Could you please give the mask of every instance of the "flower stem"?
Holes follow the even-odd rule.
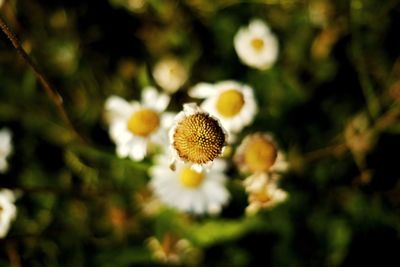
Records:
[[[75,134],[80,141],[86,142],[86,140],[77,130],[73,124],[68,114],[65,109],[63,102],[63,99],[59,93],[51,86],[46,77],[25,51],[20,42],[14,33],[9,27],[0,15],[0,28],[6,35],[14,47],[25,62],[30,66],[38,80],[49,97],[53,102],[62,118],[67,125]]]

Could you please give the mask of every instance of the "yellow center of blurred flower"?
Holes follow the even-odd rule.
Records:
[[[244,161],[250,171],[253,172],[268,171],[275,162],[277,157],[277,149],[275,145],[269,140],[263,136],[254,136],[249,143],[248,143],[244,153]]]
[[[227,117],[232,117],[238,114],[241,110],[244,104],[244,98],[242,93],[234,89],[229,89],[231,90],[227,90],[220,94],[216,103],[216,108],[217,110],[222,116]]]
[[[263,49],[264,45],[264,41],[260,38],[255,38],[251,40],[251,45],[255,50],[259,52],[260,51]]]
[[[179,75],[180,73],[180,69],[181,71],[180,67],[177,62],[169,62],[169,72],[171,76],[181,76]]]
[[[146,108],[142,108],[131,115],[128,121],[128,129],[134,134],[139,136],[146,137],[150,135],[152,133],[159,127],[160,121],[159,115],[154,110]]]
[[[251,196],[252,197],[252,201],[255,201],[263,203],[269,202],[271,200],[271,196],[265,192],[258,192],[256,193],[252,193]]]
[[[198,172],[194,170],[193,170],[189,167],[184,167],[181,171],[179,175],[179,180],[182,185],[189,188],[196,188],[200,186],[204,178],[204,176],[203,172]]]
[[[177,126],[173,138],[173,145],[181,159],[192,163],[203,164],[213,160],[221,154],[223,146],[225,145],[225,136],[224,132],[217,121],[215,119],[204,113],[198,113],[184,118]]]

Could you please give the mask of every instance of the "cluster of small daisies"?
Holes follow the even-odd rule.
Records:
[[[11,222],[16,219],[17,209],[14,203],[16,199],[14,192],[8,189],[0,188],[0,238],[4,238],[7,234],[10,228]],[[8,170],[8,164],[7,159],[12,152],[11,133],[8,129],[5,128],[0,130],[0,175],[4,173]]]
[[[157,63],[152,73],[156,82],[166,93],[160,93],[153,86],[142,89],[142,100],[129,102],[117,96],[110,96],[105,103],[106,117],[108,121],[110,138],[116,145],[116,152],[119,157],[140,161],[149,155],[153,155],[154,164],[149,170],[150,180],[149,184],[158,200],[181,211],[196,214],[218,214],[229,201],[230,195],[226,187],[228,177],[226,173],[230,161],[234,162],[241,173],[247,176],[242,183],[248,195],[249,204],[245,211],[249,214],[256,213],[259,209],[272,207],[286,199],[287,193],[278,187],[281,173],[288,168],[283,154],[270,134],[264,133],[254,133],[246,136],[238,146],[232,160],[228,161],[230,156],[224,153],[226,147],[235,147],[242,130],[253,122],[258,110],[252,86],[232,80],[218,82],[214,84],[201,82],[195,85],[187,92],[191,98],[201,100],[201,104],[191,103],[183,104],[183,110],[177,114],[166,111],[173,93],[183,86],[188,77],[187,71],[179,60],[169,57]],[[234,39],[234,45],[239,57],[244,64],[262,70],[270,68],[278,57],[278,43],[276,38],[263,21],[254,19],[247,28],[240,28]]]

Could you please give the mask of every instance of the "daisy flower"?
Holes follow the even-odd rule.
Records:
[[[244,139],[237,149],[234,156],[234,160],[239,169],[243,173],[275,172],[282,172],[287,170],[288,166],[284,153],[279,150],[277,145],[275,141],[271,135],[263,133],[255,133],[247,136]]]
[[[11,153],[12,152],[12,148],[11,137],[12,137],[11,133],[7,128],[3,128],[0,132],[0,173],[4,173],[8,169],[8,165],[7,158]]]
[[[173,170],[176,161],[182,161],[189,164],[199,172],[210,167],[215,159],[221,155],[225,146],[228,135],[218,119],[204,111],[194,103],[192,103],[183,105],[183,111],[179,112],[174,119],[174,123],[169,132],[170,148],[173,158],[171,166]]]
[[[279,47],[278,42],[276,36],[272,33],[267,25],[262,20],[256,19],[251,21],[248,27],[242,27],[237,33],[234,38],[234,46],[239,58],[244,64],[257,69],[261,70],[265,70],[271,67],[275,62],[277,60]]]
[[[288,193],[278,187],[277,183],[279,179],[279,176],[275,174],[270,174],[263,172],[254,174],[246,178],[243,182],[245,189],[248,194],[248,198],[249,204],[246,208],[246,214],[251,215],[257,213],[261,209],[266,209],[271,208],[282,202],[286,200]]]
[[[153,72],[153,76],[157,84],[161,87],[168,93],[175,93],[186,81],[188,77],[188,73],[186,67],[182,63],[182,62],[175,58],[171,57],[167,57],[159,61],[155,66]]]
[[[4,238],[7,234],[10,228],[10,225],[13,220],[15,220],[17,212],[17,209],[14,203],[16,198],[12,190],[6,189],[1,189],[0,192],[0,238]]]
[[[206,111],[220,119],[221,123],[226,130],[231,133],[237,133],[252,122],[257,112],[257,106],[252,88],[247,85],[234,81],[223,81],[214,85],[206,83],[200,83],[195,86],[189,91],[189,96],[197,98],[206,98],[201,107]]]
[[[116,144],[116,151],[118,156],[122,158],[129,156],[132,160],[138,161],[142,160],[147,154],[149,149],[149,145],[154,144],[162,144],[167,142],[167,129],[172,122],[174,114],[164,112],[171,99],[165,94],[160,94],[152,87],[148,87],[143,90],[141,104],[137,101],[128,102],[117,96],[112,96],[108,98],[105,104],[106,115],[109,121],[110,125],[109,133],[111,138]]]
[[[224,173],[226,166],[226,162],[222,160],[216,160],[212,167],[207,171],[199,171],[195,170],[188,164],[181,162],[176,165],[176,170],[172,171],[169,166],[170,161],[168,155],[161,155],[156,158],[156,163],[149,171],[151,178],[150,186],[153,190],[155,195],[165,204],[184,212],[190,212],[196,214],[218,214],[221,210],[222,206],[228,202],[229,194],[225,186],[227,178]]]

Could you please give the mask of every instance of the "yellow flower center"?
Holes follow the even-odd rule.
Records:
[[[203,172],[198,172],[194,170],[193,170],[189,167],[184,167],[181,171],[179,175],[179,180],[182,185],[189,188],[196,188],[200,186],[204,178],[204,176]]]
[[[261,135],[252,136],[252,140],[248,143],[244,153],[244,161],[247,166],[251,172],[268,171],[275,162],[277,157],[277,149],[275,145],[268,139]]]
[[[216,103],[216,108],[217,110],[222,116],[227,117],[232,117],[238,114],[242,108],[244,104],[244,98],[242,93],[234,89],[229,89],[231,90],[227,90],[220,94]]]
[[[203,164],[213,160],[221,154],[223,146],[225,145],[225,136],[224,132],[217,121],[215,119],[204,113],[196,113],[198,114],[191,115],[185,118],[178,124],[173,137],[173,145],[182,160],[198,164]]]
[[[152,133],[159,127],[160,121],[159,115],[154,110],[146,108],[142,108],[131,115],[128,121],[128,130],[132,132],[134,134],[139,136],[146,137],[148,136]]]
[[[255,38],[251,40],[251,46],[258,52],[260,52],[263,48],[265,43],[264,42],[261,38]]]
[[[270,201],[272,200],[270,199],[272,199],[270,195],[269,195],[265,192],[256,192],[258,193],[253,193],[251,194],[253,202],[254,201],[260,202],[262,203],[266,203]]]

